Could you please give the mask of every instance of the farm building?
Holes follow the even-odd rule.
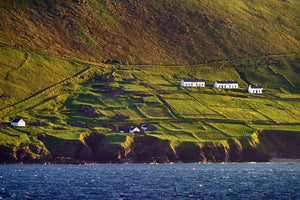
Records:
[[[15,118],[11,121],[11,125],[13,126],[17,126],[24,127],[25,125],[25,121],[22,119]]]
[[[129,129],[129,133],[141,133],[141,130],[137,127],[134,126]]]
[[[140,126],[142,130],[143,129],[145,131],[152,131],[153,129],[154,128],[150,125],[146,124],[143,124]]]
[[[261,94],[263,89],[261,86],[256,85],[252,85],[250,84],[248,88],[248,92],[251,93]]]
[[[185,87],[205,87],[205,81],[202,79],[191,79],[186,78],[182,79],[180,86]]]
[[[238,84],[237,81],[232,81],[234,80],[230,81],[225,80],[227,81],[222,81],[218,80],[220,81],[215,81],[214,86],[214,88],[225,88],[232,89],[236,89],[238,88]]]

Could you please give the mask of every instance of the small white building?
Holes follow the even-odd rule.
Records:
[[[248,88],[248,92],[250,93],[261,94],[263,89],[261,86],[256,85],[252,85],[250,84]]]
[[[15,118],[11,121],[11,125],[14,126],[24,127],[25,125],[25,121],[22,119]]]
[[[132,134],[136,133],[140,133],[142,131],[137,127],[132,127],[129,129],[129,133],[133,133]]]
[[[237,89],[238,87],[238,82],[236,81],[232,81],[234,80],[230,81],[226,80],[227,81],[222,81],[218,80],[220,81],[215,81],[214,86],[214,88],[220,88],[233,89]]]
[[[205,81],[202,79],[191,79],[186,78],[182,79],[180,86],[185,87],[205,87]]]
[[[141,126],[141,130],[142,128],[145,132],[146,131],[148,130],[148,126],[150,125],[146,124],[142,124]]]

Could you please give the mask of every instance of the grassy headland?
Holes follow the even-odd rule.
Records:
[[[138,1],[80,0],[28,0],[0,1],[0,162],[43,161],[59,162],[66,159],[111,162],[226,161],[265,160],[288,144],[287,153],[294,151],[299,157],[300,105],[300,60],[299,56],[300,42],[299,0],[271,0],[267,1],[221,0]],[[178,85],[182,78],[201,78],[206,80],[206,88],[183,88]],[[215,80],[238,80],[239,90],[227,90],[211,88]],[[126,130],[130,125],[151,124],[151,131],[146,131],[143,136],[119,132]],[[259,84],[265,89],[262,95],[247,94],[247,84]],[[27,122],[27,126],[22,128],[11,127],[8,122],[15,117],[22,118]],[[295,142],[280,143],[278,131]]]
[[[127,126],[147,123],[153,127],[153,131],[146,131],[145,135],[150,138],[152,147],[165,142],[174,152],[181,151],[188,146],[211,146],[228,148],[233,143],[241,148],[246,145],[246,148],[259,146],[258,133],[267,130],[274,130],[299,134],[300,129],[299,60],[299,55],[295,54],[280,56],[271,56],[219,62],[190,66],[169,66],[127,65],[111,64],[107,65],[88,63],[48,56],[44,56],[7,47],[2,47],[1,51],[6,55],[15,54],[21,55],[20,60],[3,68],[8,71],[3,74],[1,88],[3,95],[0,111],[2,127],[0,131],[1,136],[0,145],[12,149],[26,149],[27,154],[32,154],[34,147],[37,158],[42,155],[56,157],[74,157],[101,161],[103,152],[108,151],[112,158],[118,157],[115,153],[121,151],[132,152],[137,140],[141,137],[128,133],[119,133]],[[207,84],[206,88],[183,88],[179,86],[181,79],[187,77],[204,78]],[[233,90],[212,88],[214,80],[238,80],[240,89]],[[247,93],[247,83],[263,85],[264,91],[261,95]],[[25,127],[16,128],[9,126],[9,121],[15,117],[22,118],[29,124]],[[41,70],[41,66],[47,66],[48,71]],[[52,76],[49,71],[57,74]],[[27,71],[32,74],[27,76]]]

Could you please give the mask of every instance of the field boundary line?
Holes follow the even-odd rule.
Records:
[[[39,91],[31,96],[28,97],[20,101],[8,106],[4,108],[0,109],[0,112],[2,116],[9,114],[11,112],[10,108],[15,107],[14,112],[17,112],[16,109],[26,103],[31,103],[29,102],[43,95],[47,95],[46,93],[50,92],[53,90],[54,90],[64,82],[74,77],[81,75],[91,69],[91,67],[86,67],[86,68],[76,73],[71,76],[64,79],[47,87],[44,89]],[[24,106],[22,110],[26,110],[28,107],[33,106],[28,104],[29,105]],[[33,103],[36,104],[38,103]],[[32,102],[31,104],[33,104]]]

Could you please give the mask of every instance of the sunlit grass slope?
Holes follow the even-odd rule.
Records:
[[[22,51],[14,48],[6,47],[1,46],[0,49],[0,68],[1,72],[0,77],[0,94],[8,95],[11,97],[6,101],[0,100],[0,109],[12,104],[19,102],[35,94],[40,93],[47,89],[49,87],[59,83],[74,75],[79,72],[83,70],[88,67],[69,60],[56,58],[51,56],[45,56],[35,53],[27,51]]]
[[[224,60],[266,55],[283,54],[299,52],[300,48],[300,23],[299,12],[300,2],[296,0],[270,0],[266,1],[256,0],[229,0],[225,1],[219,0],[166,0],[162,1],[156,0],[134,0],[122,1],[100,0],[65,0],[61,1],[55,0],[50,1],[46,0],[0,0],[0,42],[23,49],[35,51],[44,54],[51,54],[100,62],[117,61],[126,64],[149,64],[168,65],[193,64],[204,63],[208,61]]]
[[[63,149],[66,141],[73,145],[65,148],[72,148],[84,142],[85,135],[93,133],[103,134],[107,136],[101,143],[101,149],[110,144],[119,144],[124,145],[133,134],[127,133],[119,133],[123,126],[136,125],[146,123],[153,126],[153,131],[148,131],[144,134],[175,143],[190,142],[198,144],[204,142],[222,143],[232,139],[236,140],[252,138],[254,132],[265,130],[300,131],[300,91],[299,84],[300,76],[299,55],[295,54],[280,56],[270,56],[257,58],[215,62],[207,64],[190,66],[166,66],[134,65],[99,65],[45,56],[34,53],[20,51],[12,48],[2,47],[1,51],[9,56],[18,55],[18,59],[8,63],[2,70],[6,72],[1,75],[1,92],[9,94],[11,98],[0,98],[1,106],[0,115],[2,124],[9,124],[10,119],[17,117],[23,118],[27,123],[40,122],[38,126],[32,124],[19,128],[9,127],[0,129],[0,144],[6,146],[46,145],[48,149],[56,149],[50,144],[57,145],[59,149]],[[183,88],[179,86],[181,79],[186,77],[202,78],[206,80],[207,88]],[[240,89],[234,90],[216,89],[211,87],[215,80],[238,80]],[[262,94],[247,94],[247,83],[262,85],[264,89]],[[83,112],[83,105],[88,106],[99,116],[94,117],[88,112]],[[116,120],[115,115],[128,116],[128,119]],[[26,72],[31,73],[31,78],[27,77]],[[38,70],[46,66],[47,70]]]

